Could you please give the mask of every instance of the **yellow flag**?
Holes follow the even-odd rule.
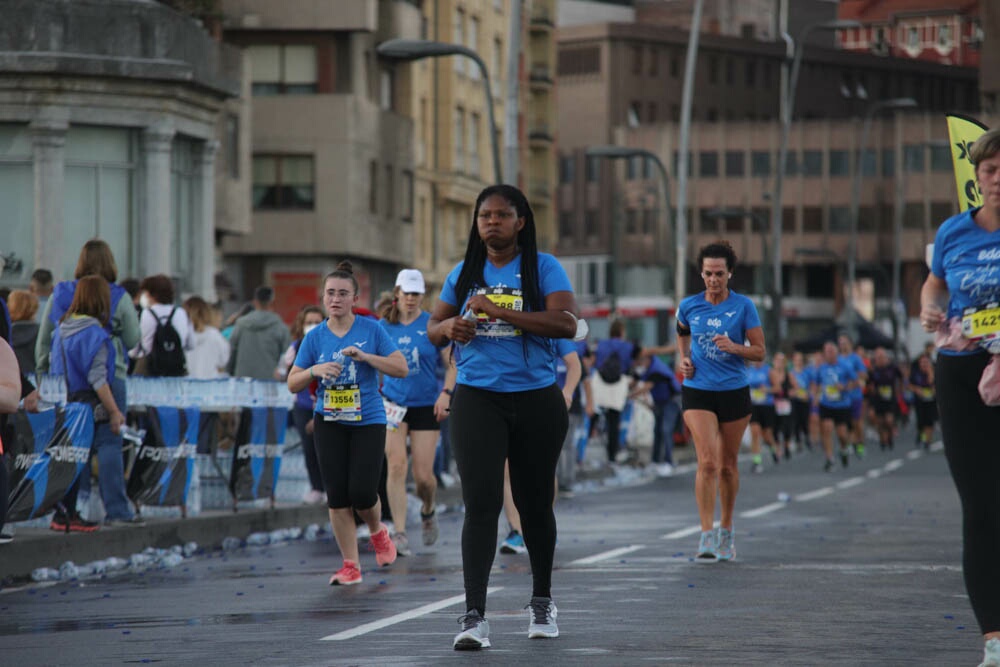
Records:
[[[953,167],[955,176],[960,208],[962,212],[982,205],[982,196],[976,183],[975,168],[969,157],[968,150],[970,145],[984,133],[988,128],[977,121],[968,117],[956,114],[946,115],[953,160]]]

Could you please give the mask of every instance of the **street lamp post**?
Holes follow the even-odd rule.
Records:
[[[646,149],[609,145],[587,147],[585,153],[586,157],[602,157],[612,159],[629,159],[633,157],[642,157],[651,161],[656,165],[661,181],[663,191],[664,211],[662,222],[657,225],[654,235],[654,246],[657,257],[662,249],[662,242],[667,229],[671,227],[671,205],[668,174],[665,166],[656,154]],[[675,308],[684,295],[675,293]],[[682,263],[685,259],[682,252],[675,261]],[[612,235],[617,234],[619,230],[613,228]],[[613,255],[613,261],[617,263],[618,257]],[[679,287],[675,280],[675,292]],[[616,265],[615,270],[615,276],[617,276],[618,268]],[[617,245],[613,242],[611,246],[617,249]]]
[[[457,55],[465,56],[473,60],[481,71],[486,97],[486,107],[490,129],[490,137],[495,183],[503,183],[500,154],[497,138],[497,131],[489,76],[486,64],[476,52],[462,45],[426,40],[404,39],[392,39],[381,43],[375,49],[377,54],[388,59],[403,61],[411,61],[429,58]]]
[[[825,22],[809,24],[802,29],[797,40],[793,41],[786,33],[781,36],[786,41],[786,48],[793,52],[791,68],[786,99],[781,100],[781,133],[772,202],[771,227],[773,242],[772,256],[773,268],[773,281],[776,288],[776,293],[780,293],[782,285],[781,245],[783,200],[782,193],[784,175],[786,167],[790,128],[793,116],[798,77],[806,39],[813,30],[834,30],[861,26],[859,22],[851,20],[835,20]],[[781,315],[780,310],[778,314],[779,327],[778,332],[780,337],[780,327]]]
[[[849,243],[847,261],[847,274],[848,290],[846,300],[848,320],[848,329],[853,340],[856,326],[855,320],[854,285],[856,276],[858,223],[859,212],[862,164],[863,154],[867,144],[873,118],[877,112],[886,109],[895,109],[913,108],[917,106],[917,102],[911,97],[880,100],[870,105],[866,112],[862,126],[860,141],[856,153],[851,195],[849,219],[850,223]],[[901,164],[896,168],[902,168]]]

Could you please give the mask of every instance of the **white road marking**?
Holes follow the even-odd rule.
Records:
[[[686,528],[682,529],[663,535],[660,539],[670,540],[671,539],[677,539],[690,536],[701,532],[700,524]],[[717,520],[713,526],[717,527],[720,525]]]
[[[860,476],[856,476],[842,481],[836,484],[836,488],[842,490],[854,487],[864,482],[865,478]]]
[[[882,475],[882,471],[878,469],[870,469],[866,474],[867,477],[871,479],[877,479]]]
[[[904,465],[904,461],[901,459],[894,459],[885,464],[882,468],[887,472],[891,472],[899,469]]]
[[[465,601],[465,595],[462,594],[422,606],[409,611],[394,615],[384,619],[361,625],[355,628],[330,635],[321,638],[321,641],[339,641],[351,639],[393,625],[429,614],[442,609],[456,605]],[[490,587],[486,592],[490,594],[500,591],[504,587]]]
[[[756,518],[778,510],[784,508],[787,504],[784,502],[775,502],[750,510],[739,513],[742,518]]]
[[[806,492],[795,496],[792,498],[797,502],[804,502],[813,500],[832,494],[836,490],[832,487],[828,486],[810,492]]]
[[[930,451],[935,452],[942,451],[944,447],[943,442],[939,440],[931,444],[929,448]]]
[[[587,565],[613,558],[642,549],[646,545],[632,545],[614,549],[587,557],[575,560],[567,564],[570,566]]]
[[[912,461],[922,457],[924,452],[921,450],[912,450],[906,454],[906,458]]]

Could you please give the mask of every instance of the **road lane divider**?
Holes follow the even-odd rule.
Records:
[[[340,641],[352,639],[378,630],[426,615],[464,602],[466,595],[462,594],[424,605],[411,610],[376,621],[368,623],[334,634],[322,637],[320,641]],[[489,587],[486,594],[492,594],[503,589],[503,587]]]
[[[620,556],[645,548],[645,545],[631,545],[614,549],[587,557],[571,561],[567,566],[575,566],[588,565]]]

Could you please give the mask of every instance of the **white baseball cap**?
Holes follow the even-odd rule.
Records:
[[[394,286],[400,287],[404,293],[425,293],[425,283],[421,272],[416,269],[404,269],[399,272]]]

